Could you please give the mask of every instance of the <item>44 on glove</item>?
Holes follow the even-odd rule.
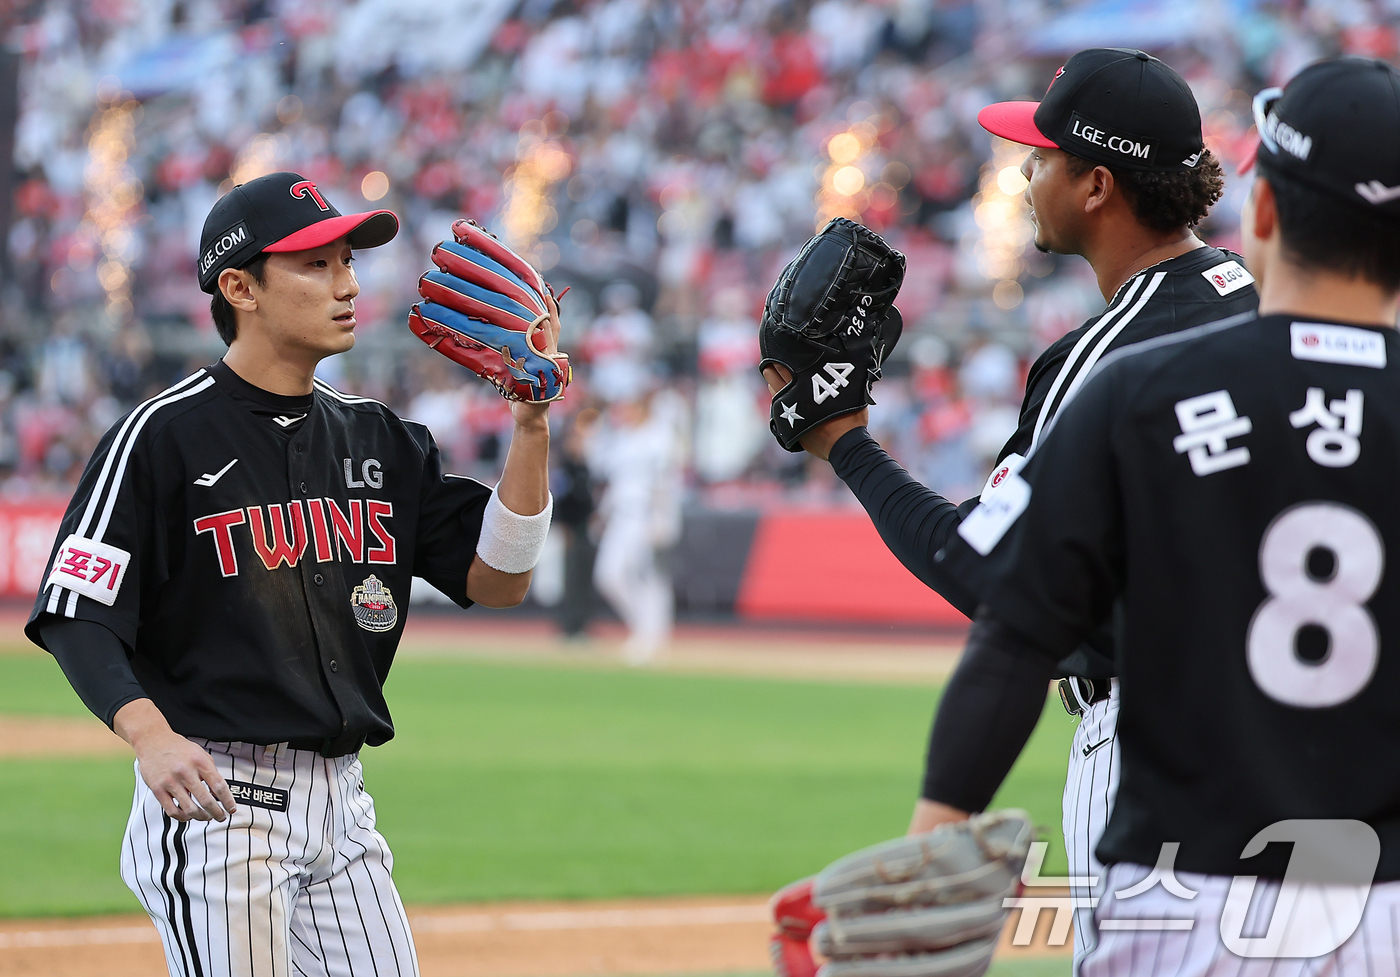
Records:
[[[557,304],[551,289],[527,261],[472,220],[457,220],[452,226],[453,240],[439,243],[430,256],[437,269],[420,276],[419,293],[424,301],[413,306],[408,316],[409,329],[429,346],[494,384],[507,401],[546,402],[560,399],[572,377],[568,357],[557,349],[557,330],[550,325],[557,318]]]
[[[802,436],[822,421],[860,410],[874,402],[870,386],[881,377],[880,368],[902,332],[902,318],[892,304],[904,278],[906,260],[875,232],[847,218],[834,218],[788,263],[767,297],[760,332],[761,369],[779,363],[793,378],[771,398],[770,429],[783,448],[797,453]]]
[[[980,813],[965,821],[944,824],[927,833],[895,839],[852,853],[832,863],[814,878],[783,889],[772,903],[778,928],[773,955],[778,977],[795,977],[806,970],[800,953],[814,950],[828,959],[815,977],[980,977],[989,967],[1008,913],[1003,900],[1020,892],[1020,877],[1034,832],[1028,815],[1019,809]],[[811,937],[803,944],[803,930],[809,926]]]

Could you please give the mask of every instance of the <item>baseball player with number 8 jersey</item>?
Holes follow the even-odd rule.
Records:
[[[1207,245],[1193,231],[1224,189],[1224,172],[1204,143],[1198,107],[1187,82],[1166,64],[1142,51],[1094,47],[1074,54],[1055,73],[1041,102],[1001,102],[983,108],[978,121],[993,134],[1028,145],[1021,169],[1038,250],[1086,257],[1108,307],[1046,348],[1029,370],[1019,425],[1003,447],[980,498],[989,502],[1040,443],[1050,423],[1079,393],[1098,362],[1119,348],[1255,309],[1257,297],[1239,256]],[[785,447],[825,457],[863,505],[891,551],[911,572],[971,618],[979,599],[966,578],[945,572],[934,558],[980,500],[955,503],[915,480],[865,429],[869,384],[854,386],[841,399],[827,395],[843,379],[832,360],[860,360],[858,348],[826,352],[822,330],[807,326],[804,338],[822,352],[814,358],[803,346],[767,341],[761,367],[774,392],[772,427]],[[1059,692],[1066,709],[1078,718],[1063,796],[1063,830],[1076,910],[1074,932],[1076,962],[1094,945],[1093,887],[1083,881],[1101,873],[1093,852],[1111,810],[1120,767],[1115,735],[1118,704],[1113,636],[1105,624],[1066,656],[1059,669]],[[983,782],[946,793],[936,778],[927,776],[908,831],[926,833],[948,817],[983,809],[992,799],[993,785]],[[833,264],[798,257],[777,285],[769,304],[804,290],[782,284],[791,277],[825,297]],[[969,712],[997,711],[1000,691],[990,682],[958,704]],[[766,311],[763,332],[781,341],[790,329]],[[888,281],[876,280],[868,288],[870,296],[892,298]],[[881,337],[888,348],[899,335],[886,324]],[[790,301],[798,321],[808,305]],[[859,265],[841,267],[843,282]],[[879,370],[865,371],[872,383]]]
[[[962,522],[942,561],[977,587],[982,606],[935,723],[936,779],[949,790],[990,773],[993,788],[1005,776],[1040,710],[1054,661],[1115,608],[1122,768],[1116,803],[1097,851],[1106,875],[1094,912],[1100,940],[1080,966],[1080,975],[1396,975],[1400,970],[1400,723],[1400,579],[1387,564],[1400,552],[1400,512],[1394,501],[1400,442],[1400,339],[1395,330],[1400,277],[1400,73],[1385,62],[1343,59],[1316,64],[1254,102],[1260,142],[1253,186],[1242,217],[1244,252],[1260,293],[1259,311],[1129,347],[1107,358],[1006,487]],[[1004,691],[998,717],[958,712],[945,705],[989,680]],[[996,744],[993,728],[1012,716],[1019,734],[1011,748]]]
[[[499,387],[512,401],[515,429],[497,488],[444,472],[432,434],[374,401],[340,392],[314,376],[318,362],[355,344],[353,249],[382,246],[399,230],[390,211],[340,215],[311,180],[278,172],[236,187],[216,203],[205,224],[197,271],[228,354],[128,413],[99,442],[66,514],[26,634],[53,653],[87,706],[134,747],[137,786],[121,852],[121,875],[156,923],[172,976],[417,975],[415,949],[357,754],[395,735],[382,688],[403,631],[413,576],[423,577],[460,605],[510,606],[522,601],[549,524],[547,409],[569,380],[553,295],[517,256],[476,228],[476,245],[443,244],[486,285],[431,271],[438,304],[422,311],[448,324],[430,339]],[[457,296],[471,292],[471,317],[456,315]]]

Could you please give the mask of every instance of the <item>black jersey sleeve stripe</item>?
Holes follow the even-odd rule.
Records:
[[[122,482],[123,472],[119,472],[114,482],[110,482],[113,466],[127,444],[134,439],[151,415],[169,395],[177,395],[206,375],[206,371],[199,370],[145,402],[128,414],[106,451],[106,458],[102,459],[102,468],[77,527],[77,536],[87,536],[99,506],[110,497],[114,500]],[[57,614],[66,589],[56,585],[49,593],[48,613]],[[77,611],[77,593],[70,593],[64,614],[72,618]],[[121,467],[125,470],[125,454]]]
[[[1085,359],[1061,397],[1059,405],[1055,409],[1056,413],[1069,403],[1082,387],[1111,343],[1139,314],[1157,291],[1167,276],[1167,272],[1159,272],[1154,275],[1133,306],[1102,337],[1089,355]]]
[[[144,424],[146,419],[165,397],[184,389],[205,375],[206,371],[202,369],[157,395],[145,401],[129,414],[109,449],[96,485],[87,505],[77,530],[78,535],[86,535],[92,523],[98,508],[109,493],[109,477],[112,472],[114,461],[121,452],[129,437],[134,438]],[[121,478],[119,473],[112,488],[120,484]]]
[[[1122,359],[1159,348],[1190,341],[1255,320],[1258,316],[1257,312],[1251,311],[1189,329],[1156,337],[1119,348],[1106,355],[1085,379],[1085,384],[1091,382],[1097,375]],[[1057,413],[1050,423],[1051,428],[1061,414]],[[1043,441],[1043,436],[1031,452]]]
[[[102,540],[114,509],[121,484],[124,478],[129,458],[141,429],[161,408],[200,393],[215,383],[212,377],[206,377],[203,381],[191,387],[157,400],[128,438],[123,448],[120,460],[113,481],[111,490],[107,494],[101,517],[93,531],[95,540]]]
[[[125,474],[131,453],[142,429],[161,408],[202,392],[216,382],[202,369],[162,395],[146,402],[129,416],[128,423],[114,441],[104,462],[104,469],[98,480],[99,489],[93,493],[78,528],[78,535],[101,541],[110,522]],[[70,618],[75,616],[79,594],[70,591],[63,613]],[[59,588],[55,588],[47,609],[56,614],[60,599]],[[97,526],[90,528],[92,515],[96,512],[99,500],[102,500],[102,511]],[[113,474],[110,482],[103,486],[109,471]],[[115,470],[111,469],[113,458],[117,458]],[[191,387],[191,381],[200,380]]]
[[[102,459],[102,469],[92,490],[77,529],[78,536],[84,536],[92,522],[92,518],[106,493],[106,485],[112,472],[112,464],[133,425],[140,420],[141,415],[153,402],[196,381],[204,371],[200,370],[137,406],[126,418],[106,452],[106,458]],[[56,586],[49,594],[48,613],[57,613],[64,588]]]
[[[1138,275],[1100,317],[1093,327],[1087,330],[1071,350],[1047,393],[1032,433],[1031,448],[1041,440],[1045,426],[1053,415],[1053,407],[1063,386],[1074,374],[1079,361],[1084,352],[1094,341],[1132,301],[1144,279]]]

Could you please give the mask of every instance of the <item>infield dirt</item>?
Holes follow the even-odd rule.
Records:
[[[760,972],[769,970],[766,943],[771,929],[763,897],[743,896],[585,902],[519,903],[409,909],[423,977],[553,977],[670,975]],[[0,923],[0,977],[147,977],[164,972],[164,957],[154,929],[145,916],[105,916],[75,920],[9,921]],[[1045,945],[1052,915],[1043,913],[1035,938],[1027,948],[1009,946],[1015,920],[1006,927],[998,959],[1051,955],[1068,957],[1068,945],[1056,949]]]

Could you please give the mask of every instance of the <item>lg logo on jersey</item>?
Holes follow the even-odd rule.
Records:
[[[363,462],[360,468],[361,479],[356,479],[353,473],[354,469],[352,459],[344,458],[343,465],[346,487],[350,489],[362,488],[367,485],[372,488],[379,489],[383,487],[383,476],[380,463],[377,459],[371,458]]]
[[[254,550],[267,570],[275,570],[281,566],[296,567],[310,545],[318,563],[347,560],[354,563],[396,564],[396,541],[384,523],[393,516],[393,504],[385,501],[352,499],[347,504],[348,513],[334,500],[327,497],[263,506],[253,506],[207,515],[193,520],[196,535],[210,534],[215,546],[222,577],[231,577],[239,573],[233,529],[247,525]]]

